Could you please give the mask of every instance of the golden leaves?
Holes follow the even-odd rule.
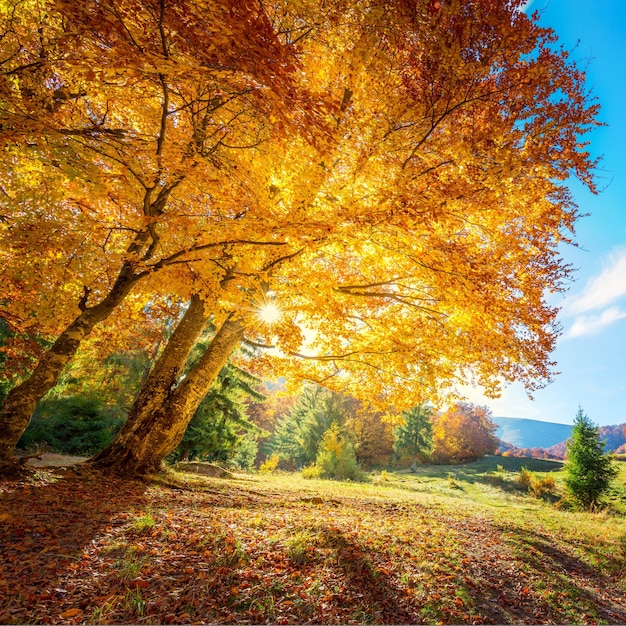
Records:
[[[409,16],[400,2],[393,12],[374,2],[366,12],[360,2],[283,3],[259,12],[252,4],[187,0],[160,9],[159,3],[125,0],[121,2],[57,2],[48,28],[50,61],[34,79],[20,69],[18,81],[2,85],[1,96],[15,111],[5,135],[20,146],[10,162],[23,181],[5,171],[1,183],[21,204],[11,231],[2,233],[7,276],[19,276],[32,286],[44,266],[48,273],[30,307],[40,315],[52,299],[64,317],[74,306],[85,284],[102,299],[123,269],[142,275],[145,300],[153,294],[182,298],[201,292],[221,319],[233,311],[244,310],[268,282],[291,312],[268,333],[250,330],[258,339],[276,339],[284,354],[276,358],[295,375],[347,385],[360,395],[395,396],[405,404],[474,376],[489,386],[498,378],[546,379],[554,313],[543,301],[544,289],[559,290],[566,275],[554,248],[578,216],[560,182],[571,172],[590,182],[593,164],[580,137],[597,113],[585,97],[581,73],[550,47],[551,34],[504,2],[428,3]],[[299,350],[306,335],[314,335],[318,361],[284,356]],[[16,115],[25,105],[27,88],[35,88],[27,109],[38,113],[19,123]],[[33,252],[39,246],[40,258],[18,257],[17,249]],[[25,39],[33,58],[39,52],[36,39]],[[32,17],[21,29],[38,26]],[[35,207],[46,205],[45,220]]]

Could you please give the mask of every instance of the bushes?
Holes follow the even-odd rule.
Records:
[[[46,398],[39,403],[28,427],[18,443],[18,447],[27,449],[41,444],[59,452],[75,455],[91,455],[97,453],[109,443],[122,425],[122,421],[107,413],[107,408],[101,400],[92,396],[77,395],[63,398]]]
[[[304,469],[303,476],[307,478],[328,478],[332,479],[361,481],[365,480],[365,474],[357,462],[354,448],[350,441],[344,437],[337,423],[333,422],[328,430],[324,434],[316,460],[315,464]]]
[[[518,480],[518,484],[529,493],[535,497],[539,498],[554,495],[556,491],[556,482],[553,476],[549,475],[541,477],[522,466]]]
[[[278,454],[274,453],[261,464],[259,468],[259,474],[270,474],[274,472],[277,468],[280,461],[280,458]]]

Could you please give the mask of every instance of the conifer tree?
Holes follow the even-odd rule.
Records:
[[[218,461],[227,461],[233,457],[246,440],[268,434],[249,420],[247,413],[247,402],[263,402],[266,397],[255,389],[262,381],[233,364],[228,362],[220,372],[210,391],[206,395],[188,426],[177,450],[183,460],[190,460],[197,457],[205,460]]]
[[[342,428],[347,420],[347,413],[344,400],[339,394],[335,394],[320,386],[306,386],[301,396],[298,403],[291,412],[280,421],[270,443],[272,451],[277,453],[284,460],[293,461],[299,466],[314,462],[318,454],[319,448],[325,434],[334,422]]]
[[[617,469],[613,466],[611,455],[604,452],[604,444],[601,440],[599,429],[583,411],[580,406],[574,420],[572,435],[568,442],[565,468],[566,472],[566,485],[569,492],[578,505],[585,509],[593,509],[599,504],[602,497],[608,490],[611,482],[617,474]]]
[[[395,439],[394,448],[396,452],[410,454],[413,460],[412,471],[416,471],[418,460],[423,460],[432,452],[432,437],[433,431],[431,417],[433,411],[431,407],[422,404],[402,413],[405,422],[395,429],[394,434]]]

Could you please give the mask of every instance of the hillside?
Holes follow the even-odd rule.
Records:
[[[569,438],[572,429],[571,425],[520,418],[504,417],[493,417],[493,421],[498,425],[497,436],[502,441],[517,448],[548,448],[565,441]]]
[[[600,426],[600,435],[602,440],[605,444],[605,450],[607,451],[623,453],[626,441],[626,424],[621,424],[610,426]],[[545,456],[549,458],[554,458],[565,459],[567,441],[563,441],[545,449]]]
[[[495,457],[464,466],[420,467],[416,474],[387,472],[373,475],[370,485],[304,480],[298,475],[238,475],[230,480],[169,473],[156,484],[107,479],[83,467],[78,471],[43,467],[25,483],[0,483],[3,540],[0,544],[0,623],[184,624],[189,623],[252,624],[354,623],[383,624],[453,623],[457,624],[626,623],[626,600],[624,596],[623,516],[564,511],[523,491],[518,484],[521,465],[561,480],[559,462]],[[619,483],[624,490],[624,471]]]
[[[496,417],[492,419],[498,426],[497,435],[501,441],[500,452],[511,456],[560,459],[565,459],[567,441],[571,432],[571,426],[561,424],[518,418]],[[626,423],[600,427],[600,435],[605,444],[607,451],[623,453],[626,447]]]

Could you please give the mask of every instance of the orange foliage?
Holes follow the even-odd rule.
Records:
[[[465,462],[477,460],[485,455],[494,453],[499,442],[495,435],[497,427],[491,420],[491,411],[486,407],[477,406],[467,403],[457,403],[451,408],[435,417],[433,421],[433,438],[434,450],[432,456],[436,463]]]
[[[578,214],[565,184],[571,174],[592,187],[593,162],[581,137],[594,122],[597,109],[588,99],[583,75],[555,45],[555,35],[519,10],[519,2],[472,1],[417,3],[395,0],[276,3],[127,0],[38,2],[26,0],[2,11],[3,72],[0,84],[2,136],[6,165],[1,169],[0,278],[22,277],[29,301],[8,303],[20,319],[36,319],[54,336],[78,315],[111,313],[133,288],[147,300],[153,293],[179,300],[200,293],[219,324],[231,314],[246,325],[247,339],[279,348],[254,362],[255,372],[320,382],[387,409],[392,403],[398,411],[445,395],[456,383],[477,382],[496,395],[503,381],[521,380],[531,390],[551,379],[550,353],[556,340],[555,309],[545,302],[545,292],[561,290],[570,271],[559,258],[558,246],[570,236]],[[270,289],[284,313],[279,323],[264,328],[253,313]]]

